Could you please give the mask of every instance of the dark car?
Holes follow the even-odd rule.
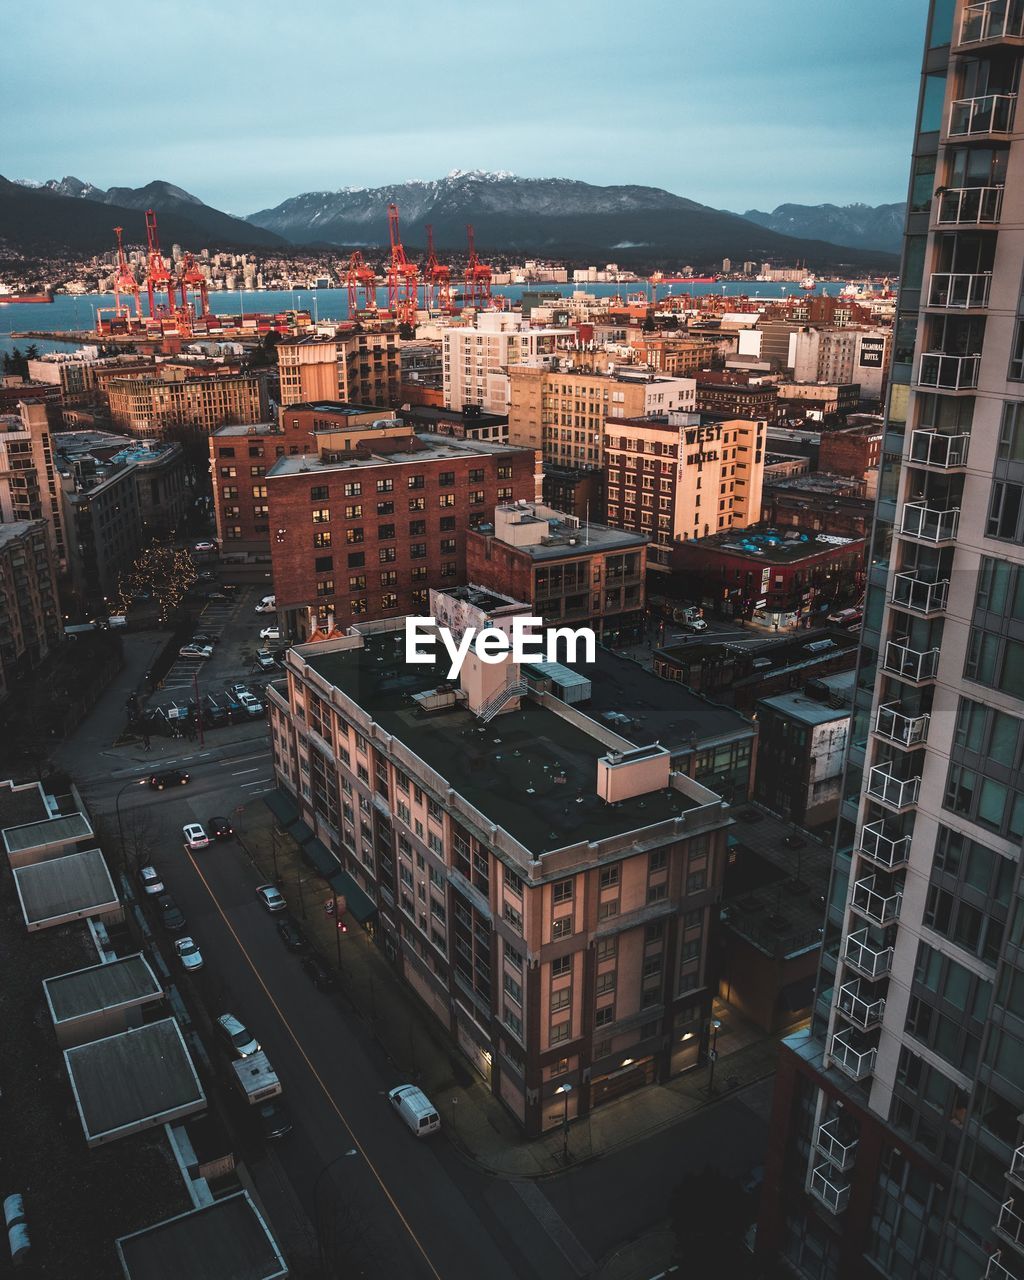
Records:
[[[149,784],[152,789],[162,790],[168,787],[188,784],[191,775],[186,771],[178,769],[166,771],[152,775],[149,780]]]
[[[337,986],[337,979],[335,973],[325,965],[323,961],[316,954],[307,954],[302,959],[301,963],[304,971],[318,990],[331,990]]]
[[[179,932],[185,927],[185,916],[174,900],[168,893],[157,899],[157,906],[159,910],[163,927],[170,932]]]
[[[258,1120],[262,1134],[265,1139],[275,1139],[283,1137],[292,1131],[292,1124],[287,1111],[283,1103],[276,1099],[270,1099],[260,1105],[258,1112]]]
[[[309,945],[308,940],[301,926],[292,917],[285,917],[277,922],[277,930],[286,947],[293,952],[301,952],[307,950]]]
[[[231,839],[234,834],[233,828],[228,820],[222,817],[211,817],[206,824],[206,828],[209,835],[213,838],[221,840]]]

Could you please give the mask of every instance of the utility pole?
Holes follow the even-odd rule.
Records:
[[[198,679],[198,671],[193,673],[193,681],[196,710],[196,722],[198,733],[198,738],[200,746],[204,745],[204,735],[202,710],[200,702]]]

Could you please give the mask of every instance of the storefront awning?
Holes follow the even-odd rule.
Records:
[[[263,801],[275,817],[285,827],[295,822],[298,817],[298,809],[292,797],[280,787],[263,795]]]
[[[347,911],[361,924],[377,915],[377,909],[371,898],[364,892],[349,873],[339,869],[328,877],[328,881],[334,891],[345,896],[347,905]]]
[[[339,864],[337,859],[319,839],[311,838],[303,845],[303,855],[308,864],[327,880],[339,870]]]

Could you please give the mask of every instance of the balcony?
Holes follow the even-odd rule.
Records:
[[[851,907],[860,915],[881,928],[893,924],[898,920],[902,899],[902,889],[886,893],[886,887],[880,877],[872,875],[855,883]]]
[[[1024,40],[1024,7],[1016,0],[978,0],[965,6],[962,15],[957,47],[971,46],[1002,41],[1013,43]]]
[[[831,1165],[823,1164],[812,1171],[809,1187],[810,1192],[833,1214],[838,1214],[844,1211],[849,1200],[850,1188],[846,1180],[837,1176]]]
[[[916,570],[894,574],[892,604],[923,617],[931,617],[941,614],[945,610],[949,586],[949,579],[931,580],[919,577]]]
[[[1024,1189],[1024,1146],[1020,1146],[1014,1153],[1008,1176],[1010,1180],[1023,1189]]]
[[[932,273],[929,280],[926,306],[931,309],[948,310],[968,310],[985,308],[988,304],[992,272],[981,273]]]
[[[1002,1205],[996,1227],[997,1232],[1017,1248],[1024,1251],[1024,1220],[1014,1212],[1014,1202],[1012,1198]]]
[[[900,532],[904,536],[938,545],[955,541],[958,527],[960,510],[958,507],[946,508],[929,506],[927,500],[907,504],[903,506]]]
[[[1018,1278],[1001,1263],[1001,1251],[997,1251],[990,1256],[984,1274],[983,1280],[1018,1280]]]
[[[837,1033],[833,1036],[831,1054],[834,1064],[853,1080],[858,1081],[865,1079],[873,1071],[877,1054],[877,1046],[871,1045],[851,1029]]]
[[[931,429],[922,428],[913,431],[911,435],[911,445],[908,460],[916,466],[932,468],[943,471],[962,470],[966,465],[967,452],[970,436],[967,432],[949,436]]]
[[[886,824],[882,821],[863,825],[861,832],[859,853],[889,871],[908,865],[911,840],[909,835],[892,838],[886,834]]]
[[[1004,188],[1000,186],[946,188],[938,197],[936,220],[938,226],[975,226],[994,225],[999,223]]]
[[[868,942],[868,929],[864,928],[847,936],[844,960],[847,965],[868,978],[873,980],[890,975],[893,949],[890,945],[880,949]]]
[[[953,392],[957,391],[975,389],[977,385],[980,354],[952,355],[939,352],[922,354],[916,381],[919,387]]]
[[[984,138],[1009,135],[1012,131],[1017,94],[991,94],[982,96],[956,100],[951,105],[948,133],[949,138],[975,137]]]
[[[854,1164],[858,1140],[851,1135],[843,1134],[840,1129],[840,1119],[838,1116],[819,1126],[815,1145],[836,1170],[847,1171]]]
[[[842,1015],[862,1031],[866,1031],[881,1025],[884,1016],[885,998],[874,994],[869,987],[858,978],[843,985],[839,990],[837,1008]]]
[[[923,745],[926,739],[930,716],[926,714],[918,715],[907,715],[901,711],[899,702],[879,706],[876,717],[875,732],[881,737],[905,749]]]
[[[894,641],[887,642],[884,652],[882,667],[885,672],[911,684],[919,685],[936,679],[939,661],[940,651],[936,646],[923,652],[910,647],[908,637],[902,637]]]
[[[917,803],[921,780],[919,776],[902,779],[892,773],[890,765],[878,765],[870,769],[867,790],[868,796],[876,802],[897,812],[901,812],[910,808]]]

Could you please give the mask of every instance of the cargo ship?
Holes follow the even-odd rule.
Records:
[[[717,283],[719,279],[718,275],[706,276],[667,276],[660,273],[656,273],[650,277],[650,283],[659,284],[676,284],[680,283],[691,284],[704,284]]]
[[[8,303],[33,304],[44,304],[53,302],[53,296],[49,294],[16,294],[8,292],[0,285],[0,305]]]

